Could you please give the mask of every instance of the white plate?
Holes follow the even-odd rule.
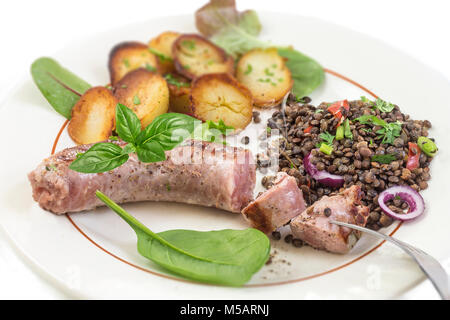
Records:
[[[0,173],[0,210],[1,224],[18,249],[26,256],[31,266],[52,280],[54,284],[77,297],[92,298],[171,298],[175,299],[218,298],[229,299],[372,298],[394,298],[423,280],[423,275],[416,265],[399,250],[386,244],[379,246],[379,241],[365,235],[349,255],[336,255],[314,250],[307,247],[299,249],[273,241],[273,249],[278,252],[272,264],[263,267],[244,288],[232,288],[192,283],[167,273],[137,253],[135,234],[122,220],[105,208],[83,214],[71,214],[71,222],[66,216],[56,216],[42,210],[32,199],[30,186],[26,174],[35,168],[39,162],[50,154],[54,140],[64,121],[47,103],[29,77],[9,98],[0,110],[0,133],[3,139]],[[439,259],[450,257],[450,234],[447,229],[450,222],[446,201],[449,191],[449,171],[446,166],[449,162],[449,126],[450,112],[446,105],[450,85],[442,76],[406,55],[364,35],[315,19],[283,14],[259,13],[264,27],[262,36],[278,44],[290,44],[321,62],[324,66],[360,83],[385,99],[396,103],[415,119],[428,119],[434,124],[430,133],[436,140],[440,150],[432,165],[430,187],[423,193],[427,206],[426,214],[419,220],[404,224],[395,232],[396,237],[422,248]],[[81,41],[52,56],[78,75],[94,85],[102,85],[108,82],[106,63],[109,50],[118,42],[128,40],[146,41],[166,29],[195,33],[193,15],[157,19],[125,27]],[[126,209],[154,231],[182,228],[202,230],[247,227],[239,215],[227,214],[215,209],[167,203],[140,203],[125,205]],[[368,93],[351,83],[328,73],[324,85],[311,95],[314,104],[347,98],[356,99]],[[64,129],[55,150],[74,145]],[[385,232],[392,232],[397,227],[396,223]]]

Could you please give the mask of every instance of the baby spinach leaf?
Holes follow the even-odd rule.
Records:
[[[118,103],[116,107],[116,130],[121,139],[127,142],[133,143],[134,144],[138,135],[140,134],[141,130],[141,123],[135,113],[130,109],[122,104]]]
[[[127,161],[129,157],[128,154],[122,152],[122,148],[114,143],[98,143],[93,145],[90,149],[80,156],[75,159],[70,165],[69,168],[75,171],[86,173],[96,173],[105,172],[113,169],[120,166]]]
[[[136,233],[138,240],[137,247],[140,254],[172,272],[190,279],[203,282],[234,286],[240,286],[244,284],[262,267],[269,257],[270,249],[270,242],[266,235],[256,229],[234,230],[229,229],[204,232],[188,230],[172,230],[159,233],[154,233],[101,192],[97,191],[95,195],[131,226]]]
[[[188,115],[177,113],[166,113],[155,118],[138,136],[136,140],[138,145],[143,145],[150,141],[155,141],[159,143],[164,150],[170,150],[187,138],[194,130],[196,119]]]
[[[298,97],[303,97],[308,95],[316,89],[324,80],[325,76],[323,68],[321,65],[311,58],[292,48],[287,47],[285,48],[278,48],[278,52],[282,57],[287,58],[286,65],[291,72],[294,83],[292,90],[292,93]]]
[[[31,67],[31,73],[34,81],[44,96],[56,111],[68,119],[71,119],[71,112],[72,108],[84,92],[91,87],[88,83],[78,77],[63,67],[51,58],[43,57],[34,61]]]

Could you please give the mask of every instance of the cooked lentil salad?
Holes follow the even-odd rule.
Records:
[[[353,185],[359,185],[364,193],[362,204],[369,207],[370,213],[367,226],[375,230],[391,225],[394,220],[383,212],[378,202],[378,197],[381,192],[393,186],[409,186],[418,192],[428,187],[427,181],[431,179],[429,166],[437,149],[433,138],[427,138],[431,123],[427,120],[412,120],[409,115],[403,114],[398,106],[379,99],[372,101],[365,97],[355,101],[344,100],[332,103],[322,103],[317,107],[311,104],[311,99],[307,97],[298,100],[291,94],[287,101],[285,109],[274,112],[267,124],[268,128],[279,129],[283,136],[279,142],[279,170],[294,177],[302,191],[306,202],[309,206],[325,195],[331,196]],[[343,181],[340,187],[332,187],[324,185],[312,178],[302,161],[310,154],[310,162],[320,171],[342,177]],[[399,197],[395,197],[386,203],[391,210],[399,214],[406,214],[409,209],[408,203]],[[275,176],[265,176],[262,181],[264,187],[269,188]],[[262,172],[266,172],[267,163],[259,161],[258,166]]]

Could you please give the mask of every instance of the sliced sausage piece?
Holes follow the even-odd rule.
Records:
[[[360,204],[362,193],[359,186],[355,185],[344,190],[343,192],[331,197],[325,196],[309,207],[298,216],[292,220],[290,225],[294,238],[298,238],[304,241],[313,247],[336,253],[347,253],[354,245],[360,237],[361,232],[329,223],[330,220],[334,220],[361,226],[365,226],[368,218],[369,208]]]
[[[100,190],[117,203],[121,203],[141,201],[162,201],[179,202],[219,208],[225,210],[238,213],[248,202],[252,200],[256,177],[256,168],[251,154],[248,150],[199,141],[188,141],[185,145],[177,147],[166,153],[166,161],[154,163],[141,163],[133,153],[127,162],[121,166],[108,172],[96,174],[86,174],[73,171],[68,168],[78,153],[87,151],[91,145],[82,145],[64,150],[46,159],[33,171],[28,175],[33,191],[33,197],[43,209],[59,214],[89,210],[104,204],[95,196],[95,190]],[[125,143],[118,142],[122,147]]]
[[[288,223],[292,219],[304,211],[306,207],[302,192],[298,187],[295,179],[283,172],[279,172],[273,186],[268,190],[258,197],[242,210],[244,216],[251,226],[260,230],[266,234]]]

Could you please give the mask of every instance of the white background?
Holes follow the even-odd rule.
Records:
[[[16,0],[0,2],[0,102],[5,98],[10,90],[24,77],[29,77],[29,67],[34,59],[44,55],[48,56],[79,38],[89,36],[118,26],[149,19],[153,17],[192,13],[208,0],[128,0],[122,1],[88,0],[67,1],[47,0],[33,1]],[[238,0],[238,8],[294,13],[300,15],[317,17],[361,32],[384,41],[408,53],[424,63],[440,71],[450,80],[450,20],[448,16],[450,6],[447,0],[410,1],[396,0],[311,0],[307,1],[281,0]],[[4,236],[0,234],[0,299],[15,298],[64,298],[66,297],[30,271],[9,245]],[[425,283],[402,298],[435,299],[437,296],[429,283]],[[345,50],[345,48],[330,48],[330,54],[335,50]],[[75,54],[81,54],[84,48],[80,48]],[[149,38],[154,35],[149,29]],[[389,82],[389,74],[385,78]]]

